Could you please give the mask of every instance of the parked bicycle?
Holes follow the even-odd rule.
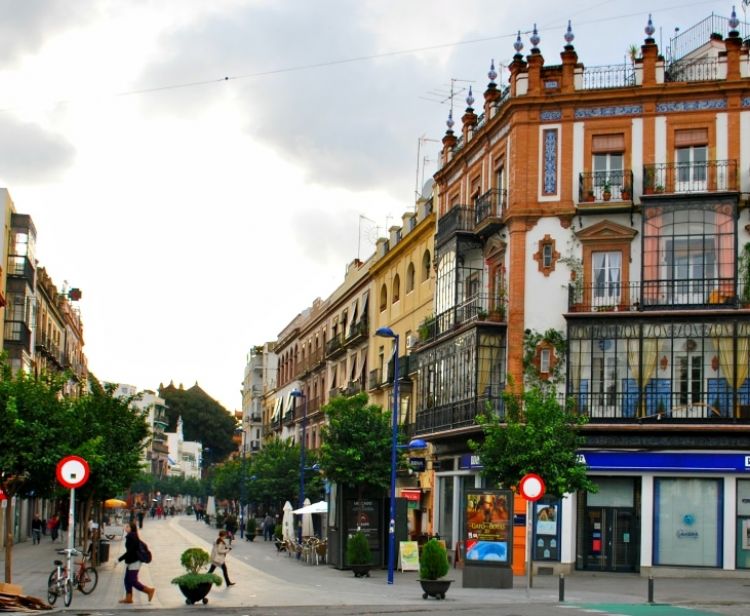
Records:
[[[54,604],[58,596],[62,595],[65,607],[71,606],[72,598],[72,592],[75,587],[84,594],[90,594],[96,588],[98,581],[98,573],[89,561],[91,555],[90,552],[85,554],[75,549],[64,549],[57,552],[67,556],[67,566],[60,560],[54,560],[55,568],[51,573],[48,580],[48,600],[50,604]],[[78,556],[82,556],[81,561],[75,564],[72,577],[67,574],[71,569],[72,556]]]

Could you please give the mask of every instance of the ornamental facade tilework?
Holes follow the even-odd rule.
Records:
[[[553,195],[557,193],[557,153],[558,131],[555,129],[544,130],[544,169],[543,184],[544,194],[549,195]]]

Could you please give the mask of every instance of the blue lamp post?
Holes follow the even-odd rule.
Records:
[[[394,367],[393,394],[392,426],[391,462],[390,497],[390,506],[388,563],[387,584],[394,584],[395,547],[396,487],[396,475],[398,440],[398,422],[399,400],[398,386],[399,380],[399,337],[391,328],[383,327],[375,332],[376,336],[394,339],[393,355]]]
[[[303,413],[301,425],[300,458],[300,473],[299,508],[304,507],[305,493],[305,450],[306,428],[307,404],[307,397],[300,389],[295,389],[290,392],[291,396],[296,399],[302,397],[304,402],[303,405]],[[302,538],[302,524],[298,525],[298,540],[301,544]]]

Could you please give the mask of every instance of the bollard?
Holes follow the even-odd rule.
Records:
[[[558,587],[559,593],[559,602],[564,602],[565,588],[565,584],[564,575],[561,573],[559,576],[559,583]]]
[[[649,576],[648,581],[648,603],[654,603],[654,580],[653,576]]]

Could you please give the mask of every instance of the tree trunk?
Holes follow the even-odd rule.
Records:
[[[12,510],[13,496],[6,491],[7,501],[6,499],[7,506],[5,510],[5,529],[6,533],[5,550],[5,583],[12,583],[12,558],[13,536],[13,515]]]

